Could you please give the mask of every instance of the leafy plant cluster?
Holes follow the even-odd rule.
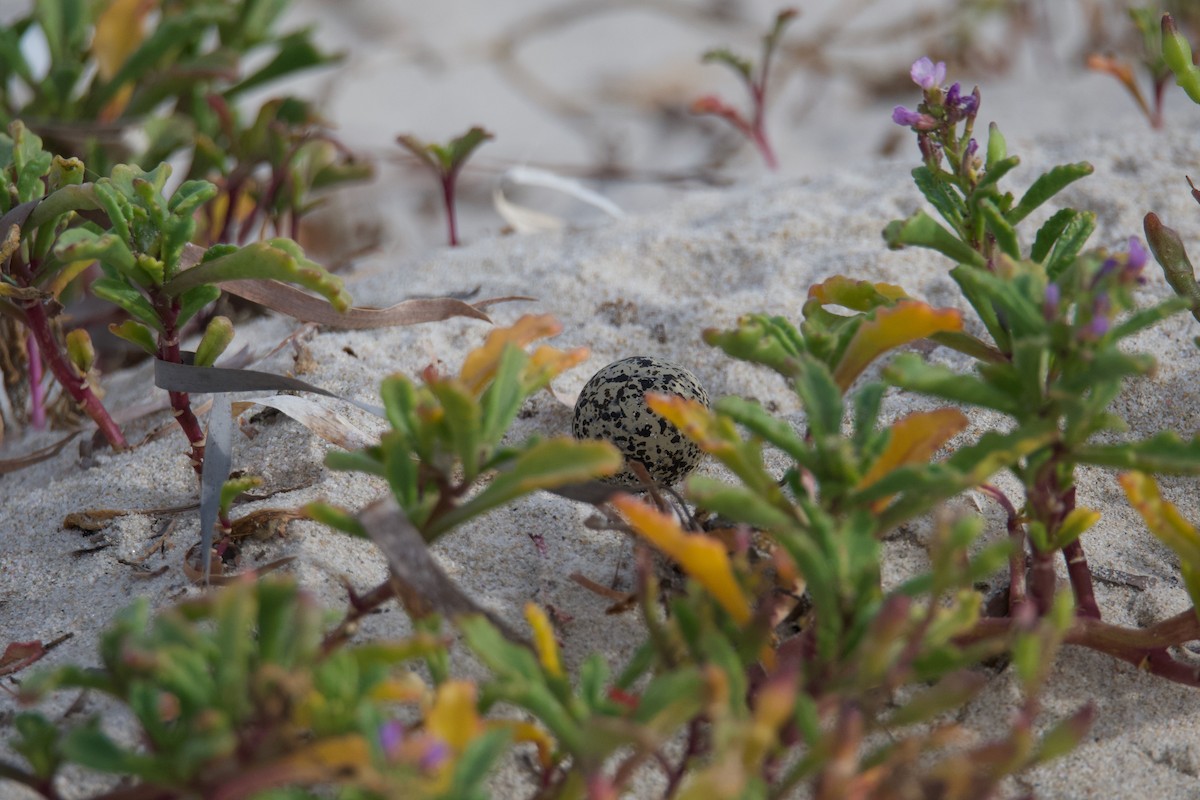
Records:
[[[511,747],[529,751],[535,796],[608,800],[652,780],[664,797],[786,798],[802,786],[813,798],[991,797],[1007,777],[1070,751],[1087,732],[1095,712],[1088,705],[1048,721],[1039,698],[1059,647],[1081,645],[1183,685],[1200,686],[1200,671],[1178,655],[1180,644],[1200,638],[1200,535],[1158,491],[1154,475],[1200,475],[1200,442],[1165,433],[1136,441],[1111,406],[1124,384],[1148,375],[1154,359],[1128,350],[1129,337],[1200,301],[1179,237],[1147,219],[1149,243],[1181,296],[1139,309],[1134,298],[1148,258],[1135,238],[1124,251],[1086,250],[1095,215],[1065,207],[1049,215],[1026,244],[1021,234],[1036,211],[1091,168],[1084,163],[1052,167],[1017,195],[1004,182],[1020,163],[994,124],[981,144],[974,131],[982,97],[946,82],[945,66],[922,58],[911,72],[923,95],[915,109],[897,107],[892,119],[915,132],[921,160],[913,179],[939,219],[924,211],[886,227],[890,247],[925,247],[948,257],[967,310],[932,307],[898,286],[836,277],[812,287],[800,322],[754,314],[703,337],[723,353],[773,371],[794,391],[805,413],[801,430],[742,397],[723,398],[711,409],[679,397],[651,394],[648,403],[726,468],[733,481],[697,476],[687,482],[684,508],[655,488],[639,499],[591,481],[620,469],[619,456],[608,444],[551,438],[512,442],[505,436],[523,402],[585,354],[534,344],[559,330],[548,317],[528,317],[492,333],[452,377],[428,368],[419,381],[395,375],[380,390],[391,429],[367,450],[330,455],[329,466],[381,476],[391,495],[359,512],[316,505],[314,517],[378,544],[392,567],[388,581],[359,596],[331,627],[287,581],[243,582],[150,619],[144,607],[131,611],[104,637],[99,670],[60,667],[23,683],[28,700],[62,688],[89,688],[126,703],[138,723],[138,746],[119,745],[95,720],[64,731],[36,711],[20,716],[14,746],[28,764],[0,764],[0,775],[55,798],[55,776],[67,762],[141,779],[110,797],[252,796],[448,797],[486,797],[486,776]],[[597,505],[604,525],[633,537],[638,551],[635,590],[613,610],[634,609],[644,623],[644,641],[622,665],[592,654],[573,675],[566,670],[546,612],[526,607],[527,635],[484,613],[435,566],[426,545],[506,503],[541,489]],[[1192,608],[1141,629],[1103,622],[1083,544],[1099,513],[1076,503],[1076,477],[1081,466],[1112,468],[1149,530],[1178,554]],[[96,257],[141,297],[194,287],[152,267],[172,251],[166,224],[152,253],[114,228],[45,235]],[[934,513],[928,570],[886,590],[881,581],[882,540],[903,523]],[[1021,697],[1006,726],[985,736],[957,724],[955,713],[983,691],[996,664],[1008,664]],[[356,621],[392,597],[403,601],[417,633],[400,643],[352,644]],[[148,218],[168,221],[202,186],[164,200],[144,174],[111,191]],[[926,339],[972,358],[971,369],[957,372],[914,353],[894,355],[873,381],[866,368],[903,345]],[[993,499],[1007,520],[1003,535],[987,535],[982,516],[941,511],[943,502],[970,489]],[[450,623],[490,676],[476,683],[455,678],[442,625]],[[938,399],[946,406],[889,420],[883,401],[890,386]],[[1004,414],[1010,424],[963,443],[965,407]],[[1182,84],[1195,79],[1190,57],[1176,38],[1162,48]],[[978,583],[1006,574],[1006,603],[985,605]],[[1004,471],[1021,487],[1011,496],[992,481]],[[768,448],[786,461],[782,471],[768,467]],[[1064,589],[1056,578],[1059,557],[1069,578]],[[61,180],[42,170],[37,185]]]
[[[111,2],[35,0],[27,12],[0,31],[0,119],[5,127],[19,119],[43,137],[51,153],[82,158],[97,175],[107,175],[117,163],[135,163],[149,169],[179,154],[187,160],[186,178],[212,180],[220,189],[203,207],[205,243],[245,241],[268,224],[280,235],[295,236],[299,217],[312,206],[311,192],[368,175],[368,170],[341,147],[308,102],[289,95],[271,99],[250,115],[239,107],[245,96],[299,72],[333,63],[338,57],[323,52],[312,42],[312,30],[277,31],[287,0],[115,0]],[[48,63],[40,69],[35,49],[43,42]]]

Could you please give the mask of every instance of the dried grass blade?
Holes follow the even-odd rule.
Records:
[[[293,395],[274,395],[267,397],[254,398],[234,403],[234,414],[238,415],[251,405],[259,405],[275,409],[298,422],[319,437],[343,449],[352,450],[362,449],[377,443],[377,437],[373,437],[350,422],[336,411],[315,398],[306,398]]]
[[[358,517],[360,523],[388,561],[396,594],[411,616],[421,618],[435,612],[453,618],[481,613],[511,641],[525,645],[527,641],[500,619],[474,602],[449,578],[433,558],[422,535],[407,519],[393,497],[389,495],[367,507]]]

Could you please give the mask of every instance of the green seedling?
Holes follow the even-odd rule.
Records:
[[[493,138],[492,134],[479,127],[473,127],[462,135],[451,140],[445,145],[424,142],[409,134],[397,135],[397,143],[407,150],[422,164],[429,168],[438,179],[447,220],[449,246],[457,246],[459,242],[457,230],[456,193],[458,177],[465,163],[479,146]]]
[[[764,36],[758,65],[724,48],[707,51],[701,59],[706,63],[717,63],[725,65],[734,72],[745,87],[750,99],[751,107],[749,118],[716,95],[707,95],[696,100],[691,107],[692,113],[714,115],[727,121],[755,146],[767,167],[773,171],[778,170],[778,162],[766,130],[766,115],[771,61],[786,28],[799,14],[799,10],[788,8],[778,13],[769,32]]]
[[[1133,26],[1139,34],[1141,49],[1136,65],[1148,76],[1151,87],[1151,100],[1147,100],[1139,85],[1138,78],[1129,62],[1118,56],[1095,53],[1089,55],[1086,64],[1089,69],[1110,75],[1126,89],[1153,128],[1161,129],[1163,125],[1163,103],[1168,81],[1172,74],[1165,60],[1161,43],[1158,15],[1154,8],[1128,8],[1128,15]]]

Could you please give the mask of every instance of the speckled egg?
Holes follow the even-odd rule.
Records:
[[[702,457],[702,451],[671,423],[647,406],[644,395],[648,392],[673,394],[709,405],[708,394],[693,374],[687,370],[657,358],[645,356],[634,356],[611,363],[595,374],[583,388],[574,408],[573,432],[577,439],[595,439],[611,441],[627,459],[641,462],[656,481],[669,486],[675,484],[696,468]],[[609,483],[633,488],[642,485],[631,470],[627,468],[605,480]]]

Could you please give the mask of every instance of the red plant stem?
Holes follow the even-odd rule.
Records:
[[[1175,682],[1200,688],[1200,668],[1174,660],[1168,649],[1200,638],[1200,618],[1193,607],[1182,612],[1145,629],[1127,628],[1086,617],[1077,617],[1064,638],[1065,643],[1101,652],[1132,664],[1140,669]],[[1010,618],[986,618],[979,620],[971,631],[955,639],[956,644],[963,646],[993,638],[1008,636],[1016,622]]]
[[[1026,600],[1026,570],[1025,531],[1017,509],[1002,491],[990,484],[983,484],[980,489],[1002,506],[1006,514],[1006,526],[1012,545],[1012,552],[1009,558],[1010,579],[1008,612],[1011,616]]]
[[[1076,613],[1080,616],[1099,620],[1101,615],[1094,593],[1092,578],[1085,553],[1081,542],[1077,540],[1063,547],[1063,553],[1076,602]]]
[[[1056,588],[1056,577],[1053,562],[1053,552],[1045,553],[1039,552],[1035,549],[1033,556],[1033,562],[1029,577],[1029,591],[1040,616],[1047,614],[1051,609]]]
[[[455,186],[458,173],[456,168],[440,176],[444,205],[447,217],[449,245],[453,247],[458,246],[457,226],[455,200]]]
[[[63,388],[96,424],[114,450],[127,450],[129,446],[122,432],[91,388],[66,357],[56,341],[44,308],[38,300],[29,300],[22,304],[28,327],[39,348],[48,368]]]
[[[46,416],[42,384],[43,374],[43,367],[40,349],[35,336],[29,336],[26,340],[29,377],[31,422],[34,430],[44,430],[46,426]]]
[[[185,392],[168,391],[173,414],[191,445],[190,459],[197,476],[201,476],[205,449],[205,435],[196,417],[191,408],[189,395]],[[171,363],[181,363],[180,339],[176,324],[180,311],[180,300],[153,293],[152,297],[154,305],[164,329],[159,335],[158,358]]]
[[[768,65],[764,63],[762,76],[759,82],[750,86],[754,110],[750,133],[751,138],[767,166],[773,172],[778,170],[778,162],[765,129],[765,117],[767,74]]]

